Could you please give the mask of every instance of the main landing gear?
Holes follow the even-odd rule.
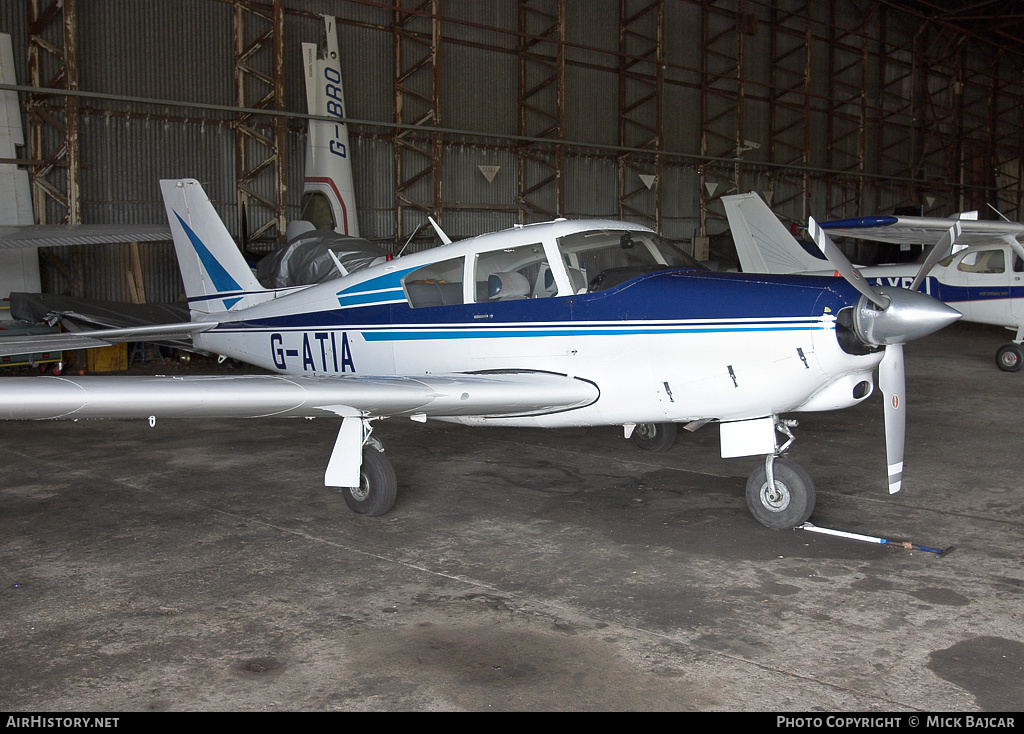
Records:
[[[675,423],[637,423],[630,438],[636,447],[648,451],[666,451],[674,444],[677,434],[677,427]]]
[[[1015,372],[1020,370],[1024,365],[1024,349],[1019,343],[1011,342],[1001,347],[996,354],[996,362],[1000,369],[1007,372]]]
[[[356,513],[374,517],[383,515],[391,509],[397,497],[397,480],[392,464],[385,454],[382,444],[376,439],[366,435],[362,450],[359,485],[354,487],[340,487],[347,506]]]

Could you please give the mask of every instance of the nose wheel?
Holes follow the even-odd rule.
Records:
[[[773,529],[791,529],[805,523],[813,512],[815,500],[815,489],[813,481],[802,467],[788,459],[770,455],[749,477],[746,484],[746,498],[749,509],[758,522]]]

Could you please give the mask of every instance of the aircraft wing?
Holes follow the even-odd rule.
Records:
[[[31,353],[81,349],[109,346],[116,343],[136,341],[144,342],[185,339],[191,339],[192,334],[215,327],[216,322],[184,322],[175,324],[165,324],[75,332],[20,336],[0,337],[0,357]]]
[[[0,379],[0,416],[4,419],[66,419],[93,418],[204,417],[384,417],[404,415],[414,417],[502,416],[542,414],[586,406],[599,399],[599,389],[589,381],[552,373],[528,371],[505,371],[498,373],[477,373],[410,376],[287,376],[275,375],[156,377],[106,376],[70,377],[16,377]]]
[[[833,221],[819,224],[832,235],[850,237],[897,244],[935,245],[957,220],[932,217],[898,216],[875,216]],[[960,219],[961,233],[955,244],[965,246],[1018,240],[1024,233],[1024,224],[1013,222],[982,220]]]
[[[172,241],[171,231],[168,225],[81,224],[71,226],[47,225],[0,226],[0,249],[12,249],[36,247],[55,247],[71,245]]]

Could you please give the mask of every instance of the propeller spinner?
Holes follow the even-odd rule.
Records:
[[[884,417],[889,493],[896,493],[901,489],[905,437],[905,373],[903,344],[935,332],[959,319],[962,314],[943,303],[916,290],[933,265],[948,253],[960,232],[960,223],[956,222],[929,255],[914,281],[914,290],[885,286],[870,286],[812,217],[808,222],[808,232],[827,260],[862,295],[854,309],[853,327],[858,338],[869,346],[885,346],[885,352],[879,366],[879,387],[884,397]]]

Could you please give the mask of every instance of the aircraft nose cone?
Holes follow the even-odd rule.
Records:
[[[885,286],[875,289],[890,300],[889,307],[880,311],[863,296],[857,304],[854,321],[856,330],[864,342],[874,345],[902,344],[931,334],[951,324],[963,316],[960,312],[926,294],[901,288]]]

